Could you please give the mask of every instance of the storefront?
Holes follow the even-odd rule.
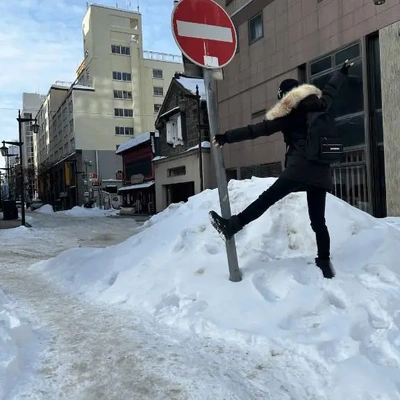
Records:
[[[150,215],[155,213],[155,181],[154,166],[152,161],[157,152],[158,144],[158,136],[153,132],[147,132],[132,139],[121,145],[116,153],[122,155],[123,163],[123,179],[124,185],[117,191],[121,196],[121,214],[136,215],[141,214]]]
[[[334,183],[333,194],[360,209],[381,218],[386,215],[384,155],[383,146],[382,103],[380,76],[379,36],[373,35],[364,40],[356,42],[337,51],[329,54],[308,64],[308,81],[322,89],[334,73],[347,59],[352,60],[354,64],[350,71],[349,77],[341,89],[340,94],[334,103],[332,109],[338,131],[346,148],[342,161],[333,167],[333,177]]]

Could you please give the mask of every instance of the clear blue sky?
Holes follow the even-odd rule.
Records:
[[[5,0],[0,2],[0,140],[15,140],[18,136],[18,127],[16,118],[18,110],[22,105],[22,92],[39,92],[45,95],[49,88],[56,80],[67,81],[74,81],[76,69],[83,57],[81,23],[86,11],[86,0]],[[140,11],[142,15],[144,34],[144,49],[149,50],[180,54],[172,36],[170,24],[173,0],[139,0]],[[115,7],[117,2],[120,8],[127,8],[127,4],[133,10],[137,10],[138,0],[126,1],[116,1],[104,0],[92,3]],[[4,159],[0,155],[0,166],[4,166]]]

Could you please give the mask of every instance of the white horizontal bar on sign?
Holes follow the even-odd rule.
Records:
[[[211,25],[202,24],[183,21],[177,21],[177,27],[178,35],[184,37],[188,37],[201,39],[208,40],[213,40],[227,42],[233,42],[232,32],[230,28]]]

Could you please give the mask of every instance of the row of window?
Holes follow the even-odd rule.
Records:
[[[117,99],[127,99],[131,100],[132,98],[132,93],[131,91],[119,90],[114,90],[114,98]]]
[[[115,129],[115,135],[122,135],[131,136],[134,134],[134,130],[133,127],[124,127],[116,126]]]
[[[132,80],[132,76],[131,73],[127,73],[123,72],[114,71],[113,70],[112,75],[113,80],[124,81],[130,82]]]
[[[117,99],[127,99],[131,100],[132,98],[132,93],[131,91],[119,90],[114,90],[114,98]],[[153,95],[156,96],[163,96],[164,94],[164,88],[161,86],[154,86],[153,89]],[[129,75],[129,80],[130,78],[130,73]],[[117,80],[121,80],[121,79],[115,79]],[[126,80],[127,79],[123,79],[122,80]]]
[[[114,116],[117,117],[124,117],[133,118],[133,111],[132,109],[120,108],[114,108]]]
[[[113,54],[130,55],[130,48],[125,46],[117,45],[111,45],[111,50]]]

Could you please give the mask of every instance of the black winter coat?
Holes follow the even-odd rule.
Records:
[[[226,143],[233,143],[253,139],[263,136],[269,136],[277,132],[282,132],[287,148],[285,160],[285,168],[280,177],[300,182],[306,186],[310,185],[323,188],[328,191],[332,191],[332,179],[330,165],[316,164],[306,159],[302,153],[295,147],[304,147],[307,135],[307,113],[325,110],[333,101],[346,77],[342,72],[337,71],[321,92],[315,85],[304,84],[291,90],[273,107],[267,112],[265,120],[260,123],[241,128],[226,131]]]

